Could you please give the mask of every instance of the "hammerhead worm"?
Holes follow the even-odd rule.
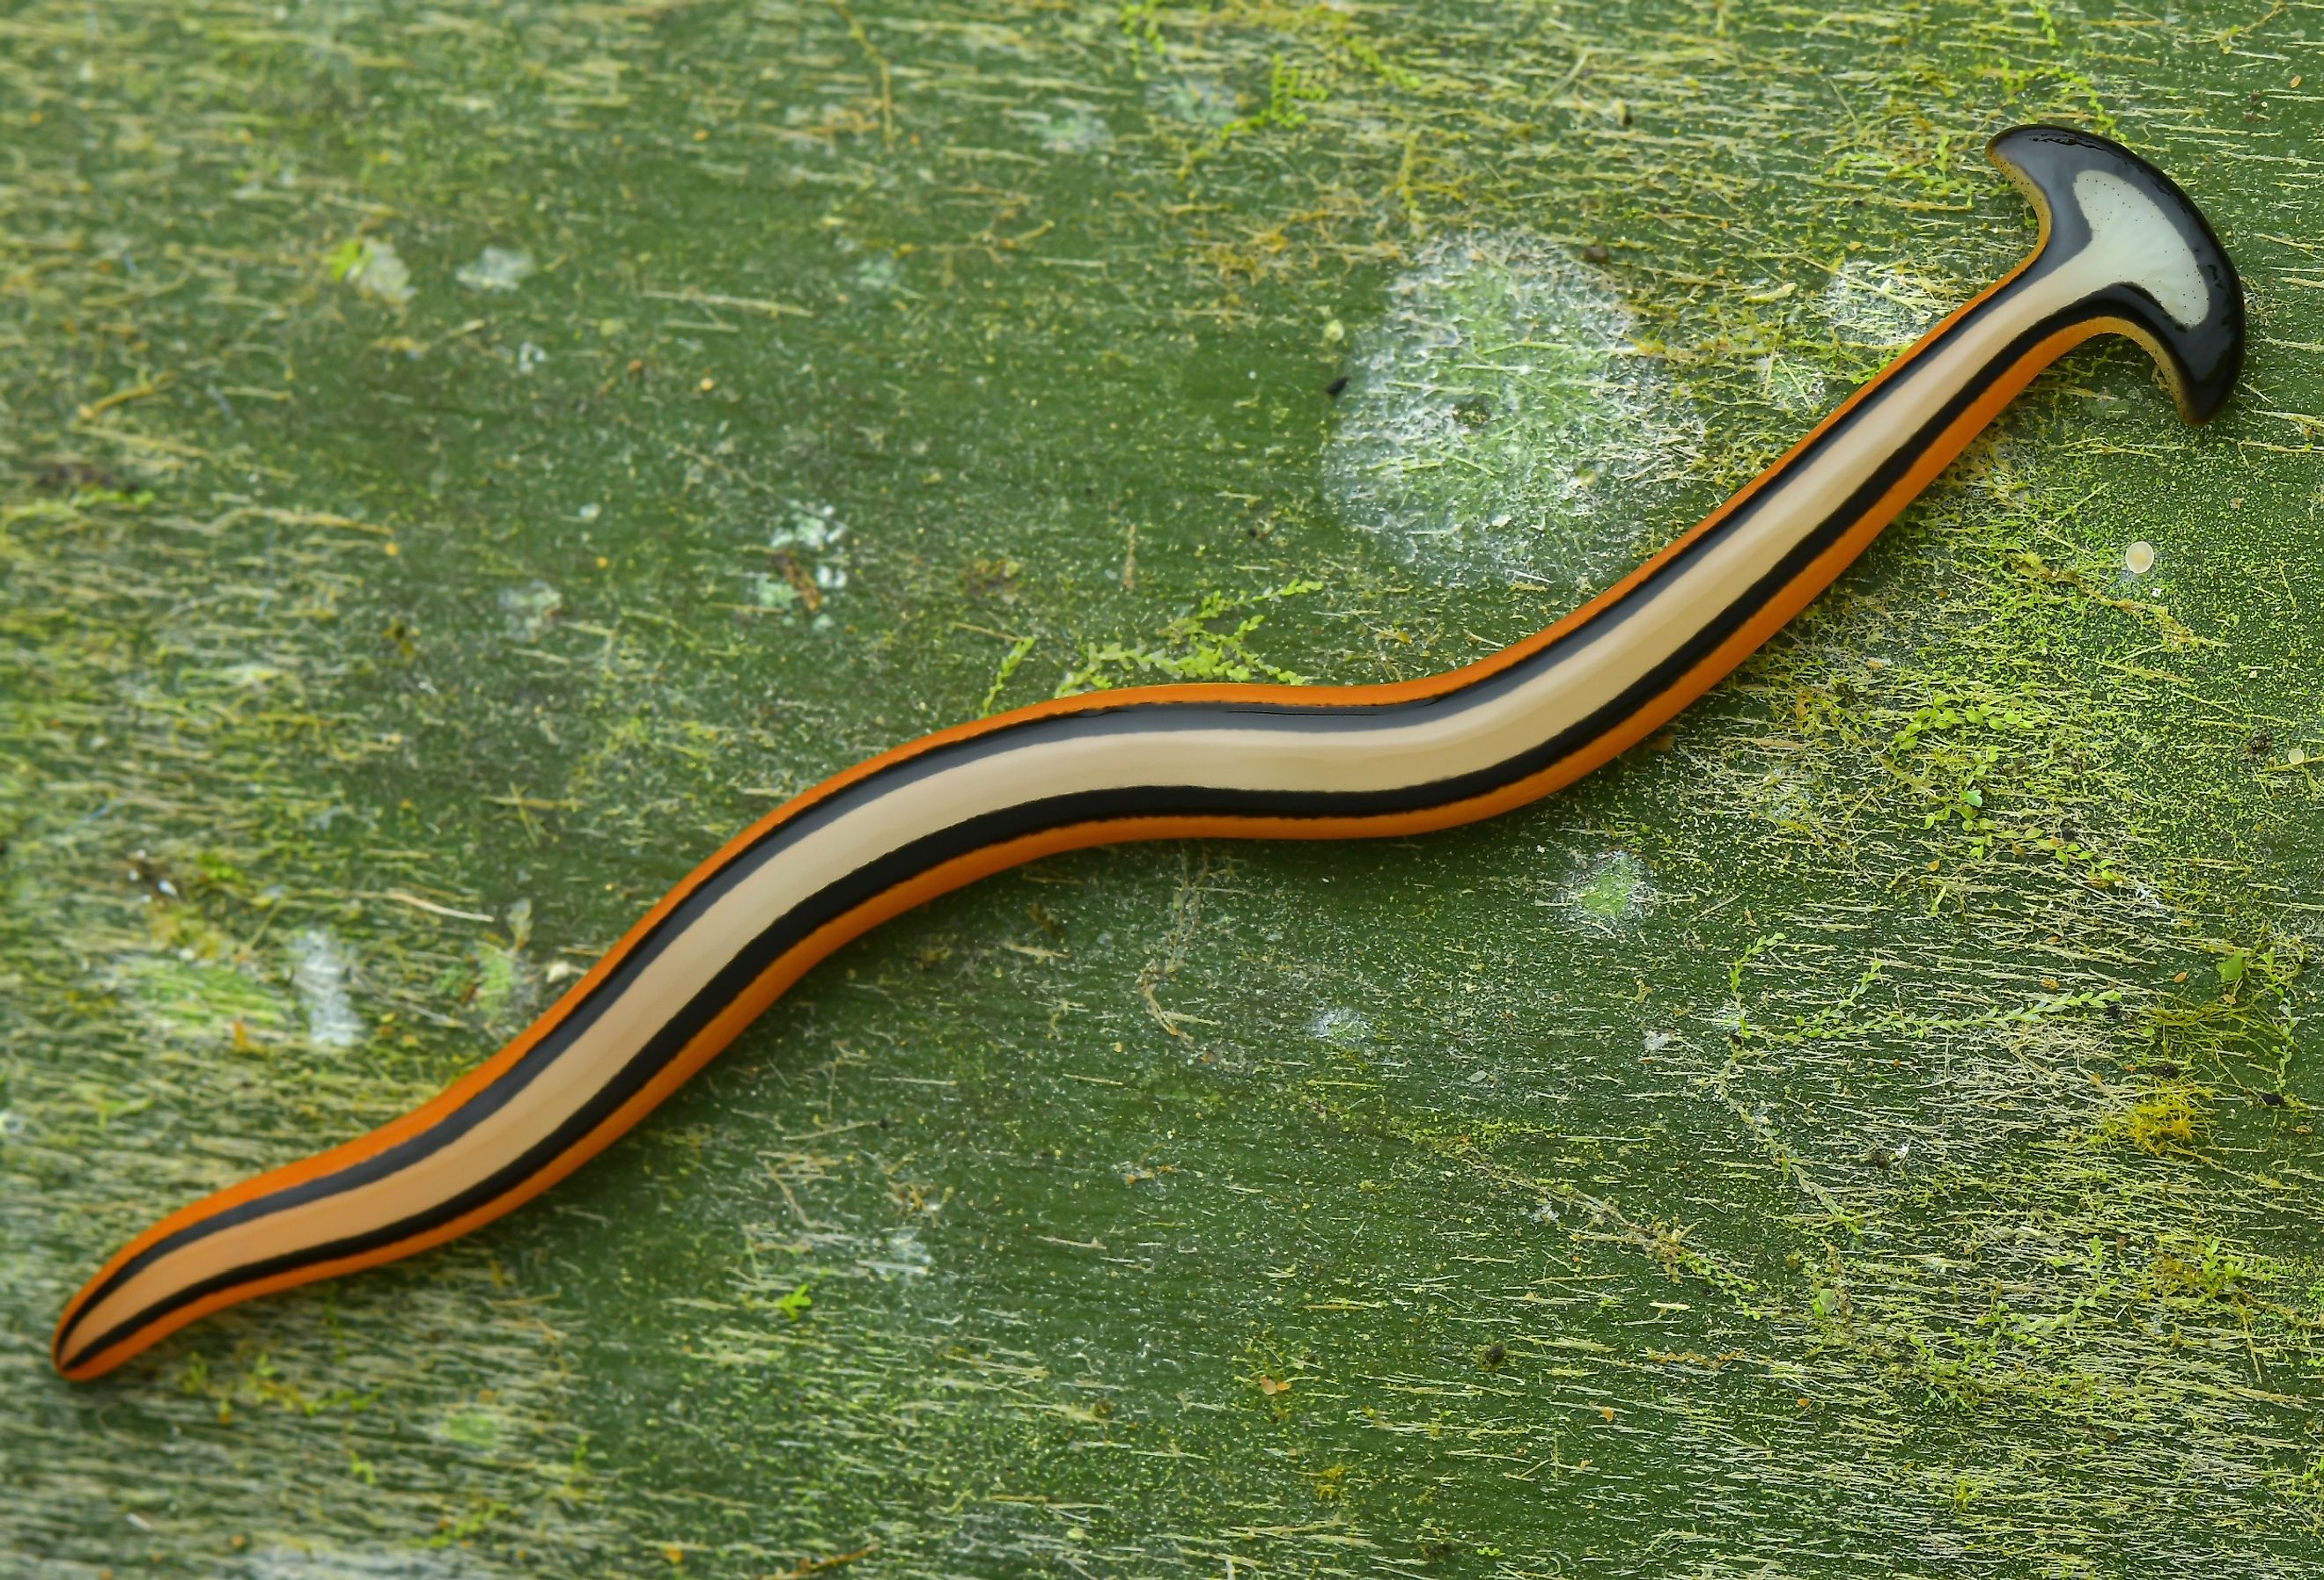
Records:
[[[1710,516],[1601,595],[1541,632],[1469,666],[1416,681],[1362,686],[1181,685],[1078,695],[959,725],[904,744],[816,786],[747,830],[678,883],[553,1006],[497,1054],[416,1111],[333,1149],[249,1179],[172,1213],[123,1247],[69,1303],[55,1333],[51,1358],[66,1378],[96,1378],[188,1323],[232,1303],[416,1253],[500,1217],[561,1179],[641,1120],[816,964],[878,923],[985,875],[1051,854],[1111,842],[1196,837],[1331,838],[1411,835],[1497,815],[1563,787],[1648,735],[1725,675],[1814,597],[2049,364],[2081,341],[2110,330],[2149,350],[2187,421],[2201,424],[2221,409],[2241,368],[2246,325],[2240,281],[2209,224],[2179,186],[2121,146],[2080,132],[2035,125],[2003,134],[1988,152],[2037,209],[2040,240],[2017,268],[1941,322]]]

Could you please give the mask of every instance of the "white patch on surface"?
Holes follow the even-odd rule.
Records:
[[[1111,129],[1093,106],[1074,101],[1059,100],[1054,109],[1026,109],[1007,111],[1009,118],[1022,126],[1046,151],[1060,153],[1084,153],[1106,148],[1114,141]]]
[[[1821,301],[1823,316],[1845,343],[1889,353],[1904,350],[1940,319],[1954,305],[1895,264],[1877,265],[1852,258],[1835,271]]]
[[[346,266],[341,278],[360,291],[397,308],[404,307],[416,294],[408,268],[392,243],[383,238],[370,238],[361,242],[352,261]]]
[[[868,291],[886,293],[895,291],[901,282],[903,269],[900,260],[892,253],[881,252],[864,258],[853,270],[852,277],[857,288]]]
[[[547,581],[537,579],[517,586],[503,588],[497,595],[497,605],[507,623],[508,634],[529,641],[538,637],[561,611],[564,601],[561,592]]]
[[[1319,1012],[1311,1023],[1311,1034],[1320,1040],[1342,1046],[1351,1046],[1363,1040],[1370,1033],[1369,1020],[1359,1012],[1333,1006]]]
[[[287,671],[276,666],[257,661],[245,661],[226,666],[218,671],[219,678],[229,684],[241,688],[254,689],[263,688],[287,679]]]
[[[1609,929],[1626,924],[1643,914],[1652,903],[1653,893],[1645,864],[1630,852],[1617,850],[1588,864],[1565,892],[1565,901],[1579,920]]]
[[[1217,78],[1203,74],[1190,74],[1175,78],[1157,77],[1149,80],[1148,97],[1159,110],[1174,118],[1209,128],[1222,128],[1232,123],[1238,115],[1233,91]]]
[[[363,1036],[365,1029],[352,1008],[346,986],[348,962],[338,942],[322,929],[308,929],[293,941],[292,983],[307,1018],[309,1040],[319,1046],[339,1049],[354,1046]]]
[[[837,520],[835,507],[827,505],[793,507],[778,523],[766,542],[777,561],[775,568],[754,575],[753,598],[761,607],[785,610],[811,604],[818,610],[849,584],[851,565],[846,526]],[[816,589],[812,599],[800,589],[798,578],[804,577]],[[818,628],[828,623],[828,615],[817,614]]]
[[[1743,802],[1753,817],[1780,827],[1803,831],[1816,831],[1825,827],[1819,808],[1824,788],[1819,778],[1780,765],[1769,769],[1748,785],[1748,798]]]
[[[890,1231],[885,1238],[881,1254],[867,1259],[863,1265],[882,1279],[918,1279],[927,1277],[932,1270],[932,1257],[915,1229],[908,1225]]]
[[[493,1573],[474,1558],[448,1551],[414,1548],[364,1549],[331,1547],[309,1549],[277,1545],[252,1553],[244,1561],[244,1572],[254,1580],[469,1580]]]
[[[1821,412],[1834,402],[1832,382],[1823,371],[1802,357],[1771,352],[1756,364],[1763,395],[1772,404],[1786,411],[1801,413]]]
[[[1434,242],[1390,288],[1384,318],[1356,334],[1338,432],[1324,459],[1325,489],[1336,511],[1408,563],[1454,584],[1476,585],[1517,575],[1573,596],[1601,588],[1679,526],[1669,500],[1673,485],[1686,474],[1704,438],[1700,417],[1655,359],[1636,351],[1637,322],[1602,275],[1543,239],[1525,234],[1464,233]]]
[[[468,289],[491,292],[513,292],[537,268],[530,254],[487,245],[475,260],[459,267],[454,275],[458,283]]]

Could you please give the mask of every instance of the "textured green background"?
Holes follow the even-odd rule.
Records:
[[[0,1561],[14,1575],[466,1580],[471,1575],[2291,1575],[2324,1559],[2324,1261],[2309,939],[2319,930],[2324,260],[2316,185],[2324,9],[2308,0],[2206,5],[1278,4],[858,1],[446,8],[32,0],[0,14]],[[634,1137],[545,1201],[452,1249],[209,1320],[90,1388],[48,1373],[47,1326],[101,1256],[161,1209],[396,1113],[497,1046],[682,872],[785,795],[922,729],[1068,688],[1190,673],[1387,679],[1444,669],[1536,627],[1713,504],[2031,237],[2025,208],[1978,157],[1992,131],[2037,118],[2114,132],[2197,192],[2246,272],[2255,337],[2245,394],[2211,430],[2182,430],[2135,349],[2089,348],[2044,380],[1814,610],[1650,747],[1547,805],[1448,836],[1361,847],[1151,846],[1047,862],[909,916],[830,963]]]

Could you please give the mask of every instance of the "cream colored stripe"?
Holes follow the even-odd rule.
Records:
[[[647,966],[555,1063],[493,1115],[390,1179],[217,1232],[152,1263],[84,1315],[78,1335],[86,1341],[173,1291],[244,1265],[379,1229],[454,1197],[548,1136],[616,1075],[641,1046],[790,906],[885,854],[960,822],[1041,798],[1160,784],[1236,790],[1379,791],[1434,781],[1491,767],[1585,719],[1666,659],[1833,512],[1916,430],[2021,332],[2091,288],[2079,259],[1962,324],[1881,390],[1873,420],[1848,422],[1812,460],[1774,484],[1740,528],[1652,593],[1650,601],[1526,684],[1490,701],[1357,731],[1324,732],[1253,724],[1206,730],[1113,734],[972,758],[860,805],[777,855],[714,905]]]

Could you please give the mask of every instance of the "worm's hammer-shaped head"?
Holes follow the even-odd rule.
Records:
[[[2121,332],[2138,341],[2154,356],[2187,420],[2204,423],[2223,406],[2241,368],[2245,341],[2245,306],[2238,275],[2208,221],[2183,190],[2156,168],[2111,141],[2066,128],[2035,125],[2006,131],[1989,143],[1987,153],[2038,209],[2043,231],[2034,254],[2012,285],[2063,294],[2058,319]]]

